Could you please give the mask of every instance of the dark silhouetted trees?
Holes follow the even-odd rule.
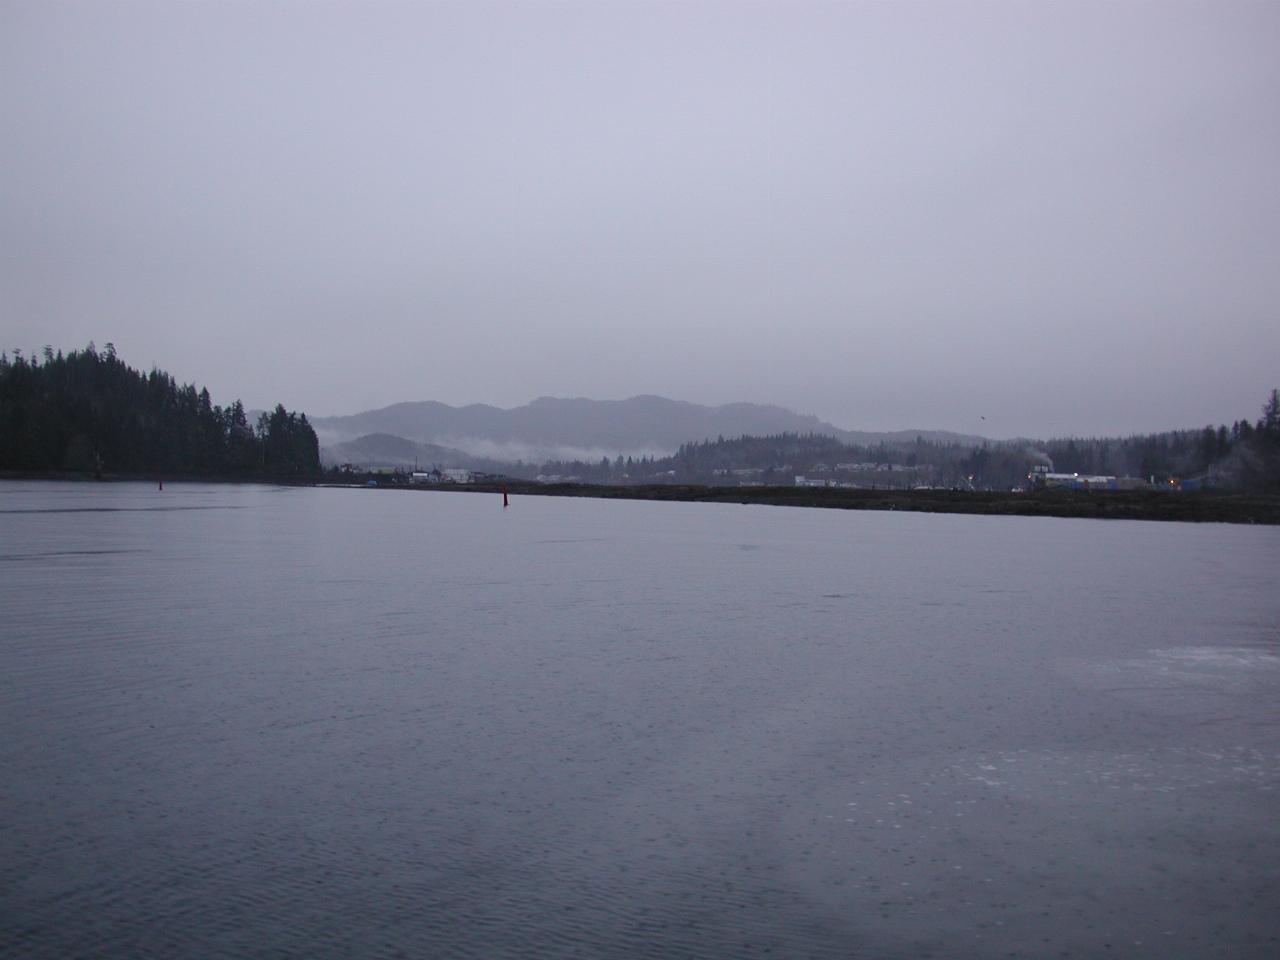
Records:
[[[832,437],[815,433],[723,438],[686,443],[672,456],[547,463],[522,469],[524,473],[560,476],[591,483],[656,482],[734,485],[741,483],[791,484],[797,475],[832,482],[881,487],[938,486],[966,489],[1006,489],[1026,487],[1032,466],[1052,466],[1057,472],[1151,479],[1164,488],[1171,479],[1228,489],[1280,490],[1280,391],[1272,391],[1256,423],[1245,419],[1230,425],[1116,438],[1069,437],[1034,443],[1025,440],[985,443],[978,446],[916,438],[911,442],[865,446],[844,444]]]
[[[225,409],[213,404],[208,390],[179,384],[159,369],[144,375],[122,363],[110,343],[100,353],[92,343],[85,349],[64,354],[44,348],[41,361],[15,350],[12,357],[0,353],[0,469],[252,477],[304,477],[320,473],[317,437],[304,416],[286,411],[281,405],[262,417],[254,430],[239,399]]]

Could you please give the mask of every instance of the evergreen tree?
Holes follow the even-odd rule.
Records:
[[[277,407],[272,431],[258,439],[249,428],[243,407],[238,399],[225,411],[214,405],[207,390],[178,384],[168,374],[154,369],[144,376],[119,360],[111,342],[100,353],[91,342],[85,350],[62,354],[45,347],[42,364],[25,359],[20,349],[0,357],[0,469],[41,471],[65,469],[86,472],[161,473],[203,476],[314,475],[319,473],[318,441],[306,418]]]

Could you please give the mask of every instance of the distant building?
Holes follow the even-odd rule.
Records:
[[[1035,484],[1047,489],[1098,490],[1114,490],[1119,489],[1116,476],[1088,475],[1041,472],[1035,472],[1033,476]]]

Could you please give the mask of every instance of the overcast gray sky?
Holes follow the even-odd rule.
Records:
[[[2,0],[0,25],[0,347],[68,349],[113,340],[126,362],[208,385],[215,398],[333,415],[416,399],[515,406],[541,395],[618,399],[645,392],[706,403],[775,402],[855,429],[946,428],[997,436],[1129,432],[1255,418],[1267,391],[1280,384],[1280,3],[1067,2],[721,3],[52,2]]]

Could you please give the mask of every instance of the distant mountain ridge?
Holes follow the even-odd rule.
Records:
[[[785,433],[819,433],[855,444],[899,443],[920,437],[969,443],[983,439],[936,431],[899,431],[882,433],[844,430],[813,415],[799,414],[782,407],[741,402],[711,407],[647,394],[617,401],[541,397],[524,406],[508,409],[481,404],[456,407],[434,401],[404,402],[348,416],[316,417],[310,421],[330,452],[337,446],[375,433],[500,461],[540,461],[552,459],[598,459],[602,456],[671,454],[684,443],[726,437]]]

